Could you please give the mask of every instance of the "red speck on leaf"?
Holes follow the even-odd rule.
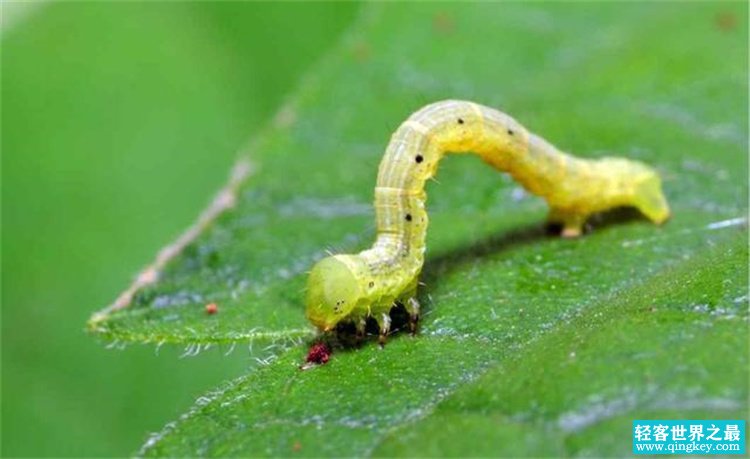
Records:
[[[440,35],[449,35],[453,33],[455,28],[455,24],[453,19],[451,15],[444,11],[436,13],[433,17],[432,22],[433,29]]]
[[[218,306],[214,303],[210,303],[205,306],[205,310],[207,314],[212,315],[218,312]]]
[[[726,32],[735,29],[737,22],[737,18],[733,13],[729,12],[720,12],[715,17],[715,24],[718,29]]]
[[[306,358],[306,363],[320,364],[324,364],[328,362],[331,354],[331,349],[324,343],[320,342],[314,344],[310,349]]]

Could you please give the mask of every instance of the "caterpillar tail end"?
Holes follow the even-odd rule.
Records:
[[[656,173],[652,173],[637,186],[634,198],[634,206],[644,215],[655,224],[662,224],[670,218],[671,212],[663,192],[660,178]]]

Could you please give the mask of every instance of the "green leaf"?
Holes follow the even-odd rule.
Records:
[[[140,452],[146,455],[481,455],[629,455],[631,420],[638,418],[738,418],[746,415],[748,391],[747,224],[747,7],[741,4],[583,4],[572,5],[470,4],[370,4],[339,46],[330,52],[247,151],[257,172],[229,185],[235,206],[198,224],[196,234],[175,257],[142,279],[158,281],[136,289],[132,300],[94,317],[90,329],[112,340],[207,344],[261,340],[289,344],[314,334],[304,320],[302,293],[307,269],[328,250],[350,252],[366,248],[374,235],[370,203],[378,161],[393,129],[421,104],[445,98],[470,99],[502,109],[559,147],[581,156],[620,155],[645,161],[662,171],[674,218],[661,228],[620,211],[595,219],[593,233],[576,240],[563,240],[544,234],[545,204],[473,158],[449,158],[428,190],[430,222],[421,300],[426,311],[418,337],[397,333],[383,350],[372,344],[336,352],[328,365],[301,373],[304,345],[279,346],[263,367],[200,399],[191,411],[151,438]],[[220,312],[207,316],[204,305],[217,302]]]

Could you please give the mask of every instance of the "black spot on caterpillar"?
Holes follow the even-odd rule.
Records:
[[[399,303],[405,307],[414,325],[419,315],[419,304],[416,299],[418,280],[424,261],[425,239],[428,218],[425,209],[424,183],[435,174],[439,160],[447,153],[473,152],[497,170],[508,173],[529,191],[544,198],[550,206],[548,222],[562,226],[562,236],[569,237],[580,236],[584,223],[591,214],[622,206],[633,206],[655,223],[662,223],[669,217],[670,211],[661,189],[661,180],[655,171],[643,163],[620,158],[580,159],[560,151],[540,137],[530,133],[514,119],[499,111],[467,101],[447,100],[428,105],[411,115],[395,132],[380,164],[375,193],[375,205],[378,234],[373,247],[358,254],[335,255],[319,261],[313,268],[308,279],[306,315],[320,330],[329,331],[343,321],[352,321],[359,333],[364,333],[367,317],[377,320],[383,342],[390,328],[390,309]]]

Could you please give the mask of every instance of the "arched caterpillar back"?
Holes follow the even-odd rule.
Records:
[[[447,153],[473,153],[498,170],[509,173],[529,191],[544,198],[550,206],[549,222],[562,225],[562,236],[573,237],[581,234],[584,223],[591,214],[620,206],[634,206],[655,223],[663,223],[671,214],[662,192],[660,178],[654,170],[640,162],[619,158],[581,159],[559,151],[543,139],[529,132],[513,118],[497,110],[467,101],[447,100],[428,105],[411,115],[394,133],[380,165],[375,192],[377,237],[373,247],[358,254],[333,255],[320,261],[314,266],[308,279],[306,316],[320,329],[327,332],[343,321],[353,321],[359,333],[364,333],[366,319],[373,316],[379,324],[382,343],[390,328],[390,310],[398,302],[405,306],[414,324],[418,318],[419,304],[416,299],[418,279],[424,260],[425,241],[428,218],[425,208],[425,182],[435,174],[440,160]]]

